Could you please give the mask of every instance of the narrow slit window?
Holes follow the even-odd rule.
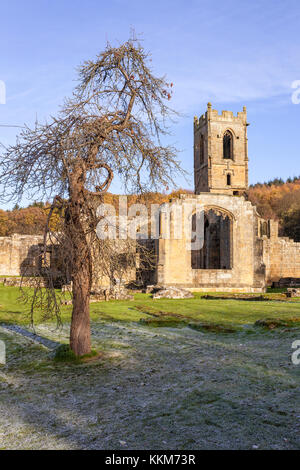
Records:
[[[227,185],[230,186],[231,184],[231,175],[229,174],[227,174]]]
[[[204,138],[203,134],[201,134],[200,139],[200,164],[203,164],[204,162]]]
[[[233,159],[233,137],[230,131],[226,131],[223,137],[223,158],[226,159]]]

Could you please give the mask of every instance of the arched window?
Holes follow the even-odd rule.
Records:
[[[269,231],[268,222],[266,221],[264,221],[260,223],[260,236],[265,236],[269,237]]]
[[[204,162],[204,138],[203,134],[201,134],[200,139],[200,164],[203,164]]]
[[[227,174],[227,185],[230,186],[231,184],[231,175],[229,174]]]
[[[228,130],[227,130],[224,135],[223,138],[223,158],[226,159],[233,159],[233,138],[232,133]]]
[[[232,218],[227,214],[222,212],[221,210],[210,209],[205,211],[204,219],[200,219],[204,225],[203,236],[203,246],[199,249],[195,249],[191,243],[191,265],[192,269],[232,269]],[[196,214],[194,214],[192,218],[192,231],[195,232],[196,228]],[[190,241],[193,243],[194,239]]]

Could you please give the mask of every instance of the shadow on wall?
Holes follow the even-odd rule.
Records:
[[[23,277],[31,277],[38,276],[42,278],[45,285],[49,285],[50,279],[51,278],[55,288],[60,288],[65,284],[70,281],[70,275],[68,275],[68,271],[63,265],[63,261],[59,255],[59,247],[55,246],[47,247],[46,256],[43,252],[43,244],[36,244],[30,246],[27,250],[26,255],[20,265],[20,275]]]

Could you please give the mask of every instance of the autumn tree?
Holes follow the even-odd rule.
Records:
[[[6,211],[0,209],[0,236],[5,236],[9,234],[10,228],[9,223],[9,219],[8,215]]]
[[[250,201],[256,206],[258,211],[261,216],[267,219],[271,218],[279,220],[279,232],[281,236],[288,236],[292,238],[296,241],[300,240],[299,220],[300,198],[300,181],[298,176],[294,178],[290,178],[284,183],[279,177],[267,183],[253,185],[249,188],[248,195]]]
[[[73,305],[70,336],[70,347],[78,357],[91,351],[89,303],[93,272],[93,245],[96,241],[95,231],[97,220],[94,208],[101,202],[103,194],[108,190],[115,175],[119,177],[127,191],[144,192],[172,184],[174,174],[180,170],[173,147],[162,144],[161,137],[167,134],[167,121],[173,113],[168,106],[168,101],[171,97],[173,85],[167,82],[165,78],[155,76],[150,65],[150,56],[135,38],[130,38],[127,42],[117,47],[108,44],[103,52],[94,59],[86,62],[79,68],[78,83],[71,98],[65,101],[58,115],[44,124],[37,123],[34,128],[25,127],[14,146],[9,147],[1,157],[0,174],[1,199],[20,201],[24,194],[34,200],[54,200],[48,216],[55,210],[60,213],[63,221],[61,241],[64,245],[63,253],[70,267],[73,284]],[[50,230],[46,223],[46,232]]]

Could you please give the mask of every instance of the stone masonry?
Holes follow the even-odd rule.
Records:
[[[243,194],[248,187],[248,161],[247,138],[247,114],[245,106],[235,117],[231,111],[223,111],[220,116],[217,111],[212,109],[209,102],[206,113],[199,118],[194,117],[194,166],[195,194],[199,194],[202,192],[208,192],[232,194]],[[228,153],[224,156],[224,137]]]
[[[195,196],[184,195],[178,200],[171,201],[182,208],[188,202],[199,206],[204,213],[204,245],[197,253],[190,249],[190,240],[185,238],[178,239],[174,234],[172,223],[172,211],[164,216],[160,236],[157,245],[158,262],[156,272],[156,282],[161,285],[174,285],[194,290],[211,291],[262,292],[269,285],[283,277],[300,278],[300,244],[286,238],[278,238],[278,225],[276,221],[262,219],[253,205],[245,199],[245,193],[248,188],[248,158],[247,129],[248,125],[246,107],[234,117],[232,111],[223,111],[220,115],[208,102],[207,111],[200,118],[194,117],[194,162]],[[170,231],[170,237],[164,235],[166,230]]]
[[[15,235],[4,237],[0,237],[0,276],[21,276],[25,274],[29,276],[34,274],[36,272],[36,268],[41,250],[41,247],[43,243],[43,236],[37,235],[38,236],[14,234]]]

